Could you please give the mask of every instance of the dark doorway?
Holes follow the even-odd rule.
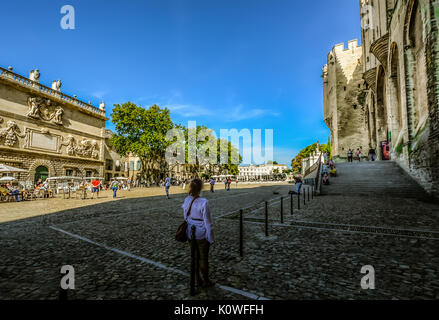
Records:
[[[44,182],[49,176],[49,172],[47,167],[43,166],[40,166],[36,168],[35,175],[35,182],[37,182],[39,178],[40,179]]]

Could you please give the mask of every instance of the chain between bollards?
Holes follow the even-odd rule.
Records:
[[[243,257],[243,211],[241,208],[240,213],[240,224],[239,231],[240,229],[239,241],[240,241],[239,245],[239,249],[240,257]]]

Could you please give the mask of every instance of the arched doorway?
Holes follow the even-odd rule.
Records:
[[[47,167],[43,166],[38,166],[35,170],[35,175],[34,182],[36,182],[40,179],[44,182],[49,176],[49,171]]]

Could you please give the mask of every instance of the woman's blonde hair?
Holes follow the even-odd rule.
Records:
[[[195,197],[199,196],[203,187],[203,183],[200,179],[196,178],[191,181],[189,189],[189,195]]]

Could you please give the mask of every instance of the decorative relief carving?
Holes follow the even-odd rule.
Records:
[[[0,129],[0,143],[2,140],[5,146],[11,147],[15,146],[18,141],[18,138],[24,138],[26,134],[22,134],[15,121],[11,120],[6,123],[7,124],[5,128]]]
[[[63,125],[62,119],[64,112],[63,108],[60,106],[54,106],[50,99],[44,99],[37,97],[29,97],[28,102],[29,110],[27,114],[27,117],[35,119],[41,119],[47,121],[52,121],[59,125]]]
[[[66,151],[68,155],[73,156],[91,157],[96,159],[99,155],[99,151],[98,144],[96,140],[89,140],[84,138],[78,143],[72,135],[68,135],[66,140],[63,140],[60,144],[60,149],[62,146],[66,146]]]

